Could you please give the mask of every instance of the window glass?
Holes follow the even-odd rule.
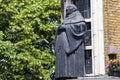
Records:
[[[85,66],[86,74],[91,74],[92,72],[92,50],[86,50],[85,53]]]
[[[85,46],[91,46],[91,22],[87,22],[86,25],[87,23],[87,30],[85,34]]]
[[[91,17],[90,2],[90,0],[72,0],[72,1],[78,8],[78,9],[81,13],[84,18],[86,18],[86,19]]]

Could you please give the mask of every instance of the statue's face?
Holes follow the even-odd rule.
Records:
[[[66,16],[70,15],[72,13],[78,9],[73,5],[68,5],[66,8]]]

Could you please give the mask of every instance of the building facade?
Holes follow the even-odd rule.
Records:
[[[104,41],[105,49],[105,53],[107,53],[105,54],[109,53],[108,48],[107,50],[108,46],[110,46],[111,45],[116,47],[117,49],[116,53],[118,54],[116,55],[118,59],[120,56],[120,0],[104,0],[103,4],[104,8],[103,15],[104,13],[104,21],[103,19],[104,25],[104,37],[105,43]],[[106,59],[108,58],[106,54]]]
[[[65,10],[66,5],[69,4],[75,4],[78,8],[82,15],[85,19],[87,26],[87,30],[85,40],[85,52],[86,50],[85,57],[85,67],[86,71],[85,71],[87,76],[96,75],[104,75],[106,72],[106,65],[109,59],[118,58],[120,57],[120,19],[119,21],[120,17],[120,0],[61,0],[62,10],[62,18],[64,18]]]

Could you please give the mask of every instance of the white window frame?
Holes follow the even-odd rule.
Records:
[[[105,64],[104,49],[104,35],[103,20],[103,0],[91,0],[92,9],[91,13],[92,11],[92,19],[93,23],[92,21],[92,26],[93,30],[92,28],[93,32],[92,30],[93,34],[92,32],[93,36],[93,74],[96,75],[104,75],[105,73]]]

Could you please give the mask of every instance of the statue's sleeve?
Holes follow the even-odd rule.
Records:
[[[67,25],[63,24],[59,26],[56,30],[55,43],[55,50],[54,48],[55,52],[55,53],[59,53],[59,49],[60,51],[62,46],[62,50],[66,50],[64,51],[68,52],[70,48],[69,47],[68,38],[66,34],[66,31]]]
[[[78,48],[81,44],[82,43],[84,43],[83,39],[84,41],[83,37],[84,39],[84,35],[86,31],[86,26],[85,22],[81,22],[79,23],[71,24],[70,23],[66,29],[66,35],[69,46],[69,49],[66,48],[66,53],[69,54],[70,54]]]
[[[81,23],[77,23],[71,26],[70,28],[73,35],[77,37],[83,36],[86,31],[86,26],[85,22],[79,22]]]

